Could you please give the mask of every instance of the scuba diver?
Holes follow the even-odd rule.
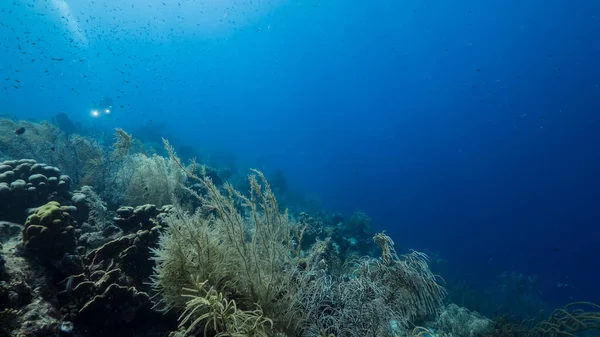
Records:
[[[103,98],[98,102],[94,102],[94,107],[91,112],[92,116],[95,117],[99,117],[102,115],[108,115],[112,112],[113,100],[109,97],[107,96]]]
[[[91,119],[90,124],[88,124],[90,133],[93,134],[100,135],[105,134],[112,131],[116,127],[116,123],[119,123],[118,119],[112,118],[113,113],[113,100],[109,96],[105,96],[99,100],[94,101],[90,113]]]

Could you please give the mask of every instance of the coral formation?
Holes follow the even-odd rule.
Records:
[[[145,293],[137,291],[134,287],[121,286],[115,283],[111,283],[101,294],[95,296],[83,305],[79,311],[76,319],[76,323],[82,323],[96,331],[83,330],[82,332],[91,335],[97,335],[101,333],[98,329],[104,330],[107,329],[113,330],[117,328],[127,328],[127,325],[146,320],[152,306],[149,296]]]
[[[399,256],[395,252],[392,239],[383,234],[379,234],[373,239],[382,246],[381,259],[365,258],[358,260],[349,273],[335,277],[329,277],[323,274],[307,282],[299,299],[298,304],[306,316],[305,336],[314,336],[324,331],[340,336],[394,336],[400,332],[404,333],[409,326],[435,315],[440,311],[446,292],[428,268],[426,255],[416,252]]]
[[[269,329],[273,327],[273,321],[263,316],[263,312],[260,308],[253,311],[246,311],[238,309],[235,301],[227,299],[213,287],[207,290],[205,284],[209,281],[200,282],[196,281],[195,288],[182,290],[191,292],[182,296],[189,299],[186,303],[186,308],[180,318],[181,326],[188,326],[186,330],[186,334],[192,334],[200,325],[204,325],[202,330],[205,337],[209,331],[217,332],[217,336],[224,335],[267,337]],[[205,312],[199,316],[197,312]]]
[[[548,318],[541,321],[530,331],[537,336],[544,337],[550,337],[573,336],[583,333],[592,333],[597,336],[600,331],[600,306],[593,303],[585,302],[575,302],[567,304],[564,308],[554,310]]]
[[[172,209],[172,205],[165,205],[161,207],[151,204],[145,204],[137,207],[125,206],[121,207],[116,211],[117,215],[114,219],[115,224],[121,228],[124,232],[129,233],[139,230],[148,230],[158,225],[164,216]]]
[[[376,252],[377,246],[372,239],[375,233],[372,228],[371,223],[371,219],[365,214],[361,212],[354,212],[348,221],[341,215],[326,216],[323,214],[310,215],[301,211],[296,217],[298,222],[306,227],[305,236],[305,245],[313,242],[317,239],[323,240],[328,239],[332,246],[330,258],[339,260],[340,267],[331,266],[340,269],[345,262],[365,256],[375,256]]]
[[[439,336],[466,337],[482,337],[489,336],[492,331],[492,322],[490,319],[483,317],[477,312],[473,312],[465,308],[460,307],[454,304],[449,304],[444,309],[439,316],[433,326],[433,327]]]
[[[53,199],[58,200],[62,200],[69,197],[68,193],[71,185],[71,181],[70,177],[66,175],[62,175],[60,170],[56,167],[38,163],[32,159],[22,159],[18,160],[9,160],[5,161],[0,164],[0,218],[4,220],[22,221],[26,215],[25,209],[39,206]]]
[[[1,276],[4,272],[5,264],[6,263],[5,259],[2,254],[3,246],[0,240],[0,274]]]
[[[159,206],[167,205],[172,203],[172,198],[181,199],[183,194],[183,183],[185,179],[185,175],[178,169],[172,160],[157,155],[149,156],[142,154],[137,154],[127,157],[117,173],[117,178],[116,182],[123,194],[122,198],[122,202],[128,205],[137,206],[149,203]]]
[[[77,213],[76,218],[78,222],[82,224],[86,223],[99,230],[102,230],[106,227],[111,224],[110,213],[106,204],[94,190],[91,186],[83,186],[74,192],[70,200],[77,209]]]
[[[121,129],[115,130],[116,139],[100,139],[92,137],[88,134],[73,133],[73,127],[64,124],[66,118],[62,115],[57,118],[57,122],[64,130],[47,122],[36,123],[29,121],[17,121],[5,118],[0,118],[0,158],[10,158],[14,159],[27,158],[59,168],[71,178],[73,187],[79,187],[86,185],[93,186],[104,199],[116,202],[120,202],[116,173],[129,153],[129,149],[134,145],[131,136]],[[27,131],[15,139],[13,131],[18,128],[23,128]]]
[[[0,337],[11,337],[11,331],[18,326],[17,321],[20,314],[18,310],[7,308],[3,308],[5,309],[0,310]]]
[[[43,261],[49,261],[61,258],[66,253],[72,253],[76,245],[76,239],[74,233],[74,221],[69,211],[69,207],[63,206],[56,202],[50,202],[36,209],[34,214],[30,215],[27,220],[23,229],[23,245],[27,253]]]
[[[14,223],[6,221],[0,221],[0,243],[5,242],[6,242],[17,235],[21,233],[22,229],[22,226],[16,223]]]
[[[249,177],[250,195],[244,196],[230,185],[224,184],[225,195],[205,176],[198,176],[183,166],[171,147],[165,143],[173,159],[193,179],[203,185],[205,194],[197,195],[205,211],[187,215],[181,208],[176,208],[176,214],[167,217],[168,231],[161,237],[158,248],[154,250],[156,265],[152,285],[159,293],[165,309],[185,309],[181,324],[191,323],[187,330],[198,324],[215,333],[224,333],[216,326],[211,327],[209,318],[219,311],[210,304],[216,297],[223,303],[234,303],[237,311],[246,312],[261,310],[259,316],[268,318],[274,332],[292,335],[314,336],[324,331],[341,336],[361,336],[366,335],[393,336],[390,321],[396,321],[406,328],[410,322],[421,320],[440,311],[445,292],[429,269],[426,256],[417,252],[402,256],[396,255],[391,239],[383,234],[375,236],[375,240],[382,250],[382,259],[363,258],[347,274],[332,276],[327,274],[327,262],[322,259],[328,243],[318,241],[307,251],[302,250],[303,228],[299,227],[285,212],[281,212],[268,182],[259,170]],[[238,321],[237,326],[229,326],[227,332],[243,328]],[[184,296],[192,296],[192,302],[184,302]],[[192,288],[201,295],[188,295]]]
[[[74,333],[83,333],[87,336],[124,335],[148,336],[150,329],[157,329],[158,322],[168,322],[169,317],[163,317],[154,311],[148,294],[149,286],[146,282],[152,273],[153,264],[150,258],[150,250],[156,246],[162,225],[162,214],[168,210],[158,209],[152,204],[141,208],[136,217],[128,220],[152,224],[151,228],[137,230],[127,234],[120,232],[115,234],[117,237],[86,253],[81,260],[82,270],[65,278],[61,283],[63,288],[58,295],[63,320],[71,322]],[[141,210],[153,209],[153,212],[145,212]],[[124,223],[129,219],[121,219]]]
[[[53,119],[58,128],[68,136],[69,135],[76,133],[80,127],[79,127],[70,119],[66,113],[62,112],[55,114],[54,119]]]
[[[4,273],[0,274],[0,316],[0,320],[7,319],[0,326],[0,333],[9,336],[46,336],[54,334],[57,322],[55,306],[50,303],[52,297],[51,292],[52,283],[46,274],[45,268],[31,263],[26,259],[18,255],[16,247],[19,243],[16,236],[8,239],[1,249],[6,261]]]
[[[298,282],[299,273],[307,273],[317,266],[315,262],[318,253],[314,250],[306,254],[315,258],[305,258],[298,243],[302,241],[302,231],[285,212],[280,211],[275,198],[264,176],[257,170],[250,178],[251,191],[248,197],[242,195],[226,183],[224,187],[227,194],[222,194],[209,177],[197,177],[192,171],[185,171],[193,179],[204,186],[207,196],[198,195],[207,213],[198,212],[192,215],[186,214],[178,207],[176,214],[166,218],[170,229],[161,238],[159,248],[154,251],[156,264],[152,286],[162,295],[162,302],[167,308],[181,308],[186,305],[182,297],[182,289],[195,287],[195,280],[208,281],[207,286],[213,287],[228,300],[235,300],[240,310],[255,310],[257,305],[281,332],[287,330],[290,324],[295,324],[298,317],[293,304],[301,288]],[[181,164],[172,149],[168,146],[175,162]],[[297,270],[302,260],[305,265],[304,271]],[[242,211],[248,211],[249,219],[242,217]]]

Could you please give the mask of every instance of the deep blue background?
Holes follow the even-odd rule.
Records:
[[[450,273],[475,284],[490,285],[503,270],[539,275],[544,296],[558,303],[580,298],[600,302],[597,285],[600,280],[600,134],[600,3],[596,1],[283,1],[238,3],[231,1],[144,1],[73,1],[51,0],[1,4],[0,72],[4,86],[0,98],[0,111],[22,117],[48,118],[60,110],[86,124],[129,127],[166,122],[165,135],[198,147],[200,151],[222,151],[267,168],[283,168],[293,186],[320,198],[329,211],[364,211],[373,217],[376,228],[385,229],[396,241],[401,252],[410,248],[435,250],[447,259]],[[110,119],[92,120],[89,114],[93,101],[109,94],[119,107]],[[557,289],[558,282],[570,285]]]

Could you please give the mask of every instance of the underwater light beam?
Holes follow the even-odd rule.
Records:
[[[61,18],[65,20],[67,25],[67,29],[72,36],[74,40],[80,43],[85,46],[89,45],[88,44],[88,40],[84,32],[80,27],[75,16],[74,16],[68,3],[64,0],[52,0],[51,3],[57,10]]]

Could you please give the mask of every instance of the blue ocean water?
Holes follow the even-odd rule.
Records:
[[[514,272],[537,278],[536,294],[557,306],[575,300],[599,301],[600,253],[600,138],[600,3],[593,1],[372,1],[126,1],[6,0],[0,6],[0,113],[23,119],[49,119],[60,111],[88,128],[121,127],[149,141],[160,142],[160,136],[194,148],[224,162],[235,159],[240,165],[282,171],[291,187],[334,212],[364,211],[372,218],[375,229],[384,230],[396,241],[399,250],[418,249],[438,254],[447,261],[440,272],[447,280],[462,280],[481,290],[495,286],[502,272]],[[109,95],[115,103],[110,116],[92,117],[94,101]]]

